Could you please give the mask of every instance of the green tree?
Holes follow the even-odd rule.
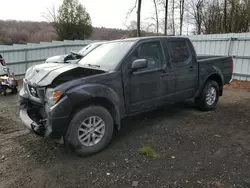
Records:
[[[59,40],[63,40],[66,39],[70,40],[79,39],[84,39],[90,37],[93,30],[90,16],[87,12],[85,8],[77,1],[79,0],[64,0],[61,6],[59,7],[58,14],[56,17],[54,24]]]

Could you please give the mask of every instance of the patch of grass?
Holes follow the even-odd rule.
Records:
[[[150,146],[144,146],[142,147],[138,150],[140,154],[144,155],[149,158],[153,159],[157,159],[160,158],[160,155],[154,151],[156,150],[152,149],[154,148]]]

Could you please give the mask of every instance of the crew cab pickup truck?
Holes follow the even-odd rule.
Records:
[[[206,111],[215,109],[220,96],[223,96],[223,88],[225,84],[229,84],[232,78],[233,66],[233,61],[231,57],[207,56],[197,57],[194,47],[188,38],[176,37],[143,37],[141,38],[132,38],[110,41],[93,50],[76,64],[66,64],[48,63],[34,66],[27,69],[20,94],[20,118],[29,130],[41,136],[48,137],[58,140],[81,156],[91,155],[104,149],[110,142],[115,129],[120,129],[121,119],[136,114],[154,109],[165,104],[193,99],[199,108]]]

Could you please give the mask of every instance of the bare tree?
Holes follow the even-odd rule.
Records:
[[[165,0],[165,18],[164,31],[164,35],[167,35],[168,19],[168,0]]]
[[[138,0],[137,13],[137,36],[140,37],[141,35],[140,29],[140,25],[141,15],[140,16],[141,12],[141,4],[142,0]]]
[[[180,11],[180,35],[182,35],[183,22],[184,10],[184,0],[180,0],[180,5],[179,3],[180,9],[179,7]]]
[[[126,16],[125,21],[126,19],[125,23],[132,12],[133,12],[136,7],[137,9],[137,30],[136,34],[137,32],[137,37],[140,37],[141,35],[141,30],[140,26],[141,22],[141,6],[142,0],[135,0],[135,5],[130,9],[129,10]]]
[[[155,10],[156,20],[156,30],[158,36],[159,33],[159,23],[158,12],[156,0],[152,0],[154,1]]]
[[[227,0],[224,0],[224,32],[227,32]]]
[[[173,29],[172,27],[173,31],[173,35],[175,35],[175,0],[172,0],[172,25]]]
[[[201,34],[202,18],[202,9],[204,0],[198,0],[197,4],[196,5],[196,14],[197,28],[198,34]]]
[[[136,8],[137,4],[137,0],[135,1],[135,5],[130,9],[129,10],[126,16],[125,21],[126,22],[128,18],[131,14]]]
[[[47,8],[45,13],[44,11],[42,14],[42,15],[47,21],[48,22],[52,24],[54,28],[56,28],[56,24],[58,23],[57,15],[55,6],[54,4],[51,8]]]
[[[196,32],[197,34],[201,34],[202,27],[202,23],[203,11],[205,0],[189,0],[188,3],[189,1],[189,5],[187,9],[187,10],[190,14],[194,20],[194,23],[196,27]]]

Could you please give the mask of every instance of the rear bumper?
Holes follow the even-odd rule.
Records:
[[[19,116],[25,127],[32,132],[40,136],[45,137],[49,137],[53,139],[60,140],[63,136],[70,122],[70,114],[71,110],[70,106],[70,102],[68,98],[61,99],[58,104],[54,106],[51,108],[43,104],[39,104],[29,99],[26,95],[22,95],[21,91],[19,95],[20,97],[20,103]],[[67,106],[67,108],[64,107]]]

